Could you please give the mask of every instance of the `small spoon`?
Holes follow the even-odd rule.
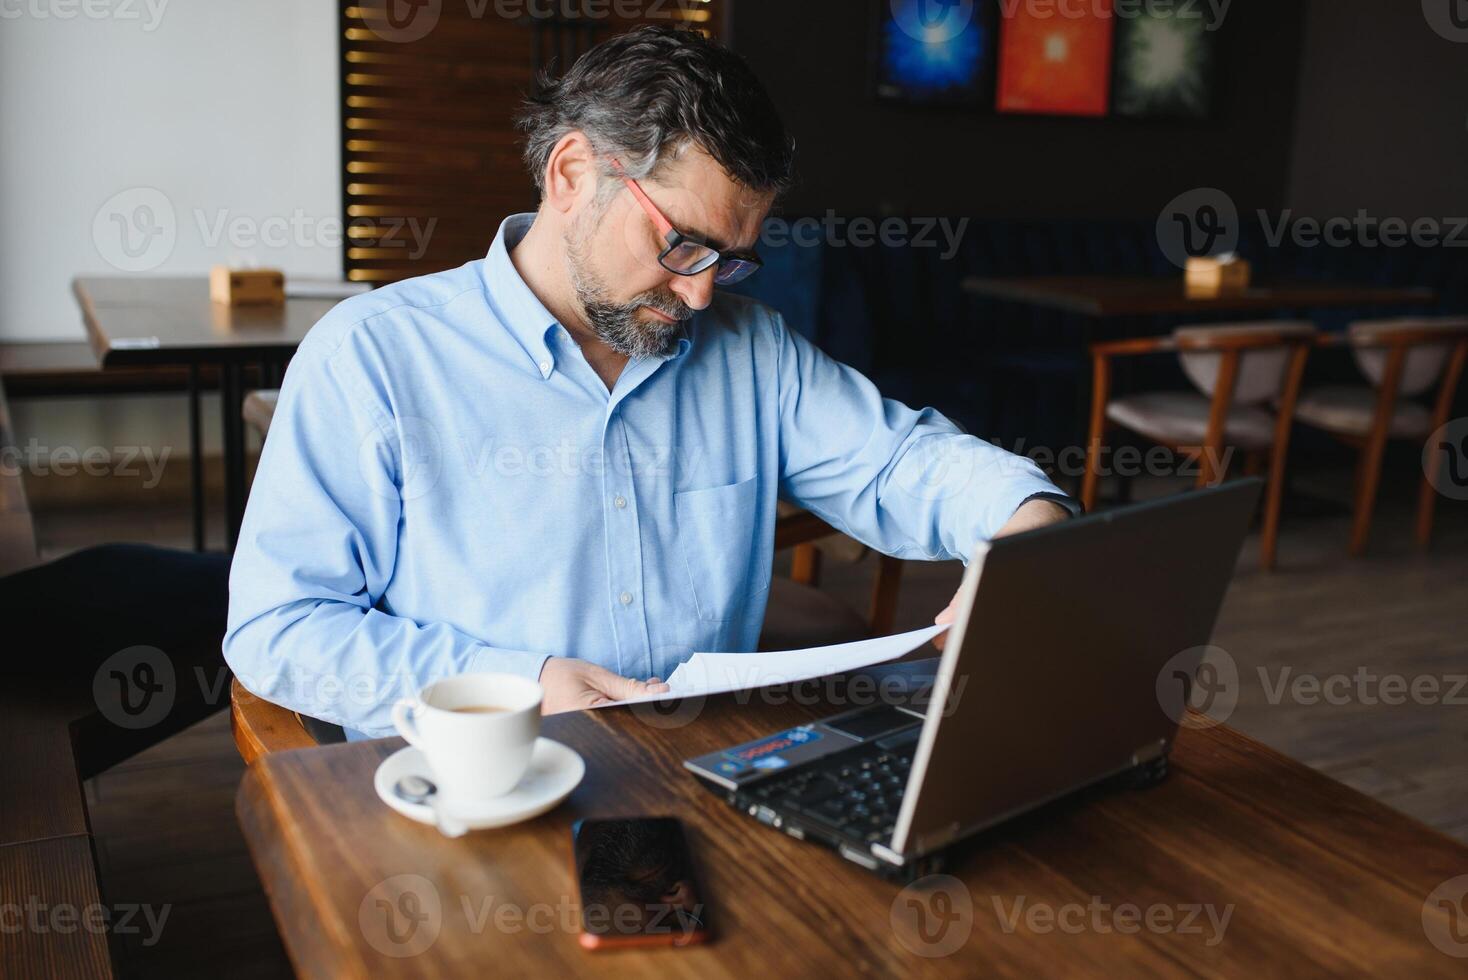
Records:
[[[402,777],[394,786],[394,794],[410,804],[430,806],[434,813],[436,826],[442,835],[449,838],[463,837],[467,832],[467,827],[450,816],[444,809],[435,784],[427,778],[416,775]]]

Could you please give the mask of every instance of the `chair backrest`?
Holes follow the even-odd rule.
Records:
[[[1259,322],[1179,327],[1173,333],[1182,368],[1189,379],[1201,392],[1211,398],[1215,392],[1225,352],[1240,349],[1239,366],[1232,399],[1234,404],[1249,405],[1265,402],[1278,396],[1285,381],[1292,347],[1312,341],[1317,331],[1310,321],[1265,321]]]
[[[260,756],[274,752],[314,747],[319,743],[304,727],[299,716],[285,708],[252,694],[235,678],[231,684],[231,728],[238,751],[246,764],[251,764]]]
[[[1359,321],[1349,325],[1347,336],[1359,368],[1375,388],[1382,387],[1390,348],[1407,347],[1398,388],[1398,396],[1415,397],[1427,392],[1440,378],[1454,343],[1468,336],[1468,317],[1439,317],[1435,318],[1407,318]]]

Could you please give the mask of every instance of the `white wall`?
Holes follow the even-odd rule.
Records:
[[[300,275],[341,275],[337,7],[331,0],[0,0],[0,339],[79,339],[84,335],[69,283],[77,274],[196,274],[218,261],[254,261]],[[131,241],[124,248],[121,221]]]

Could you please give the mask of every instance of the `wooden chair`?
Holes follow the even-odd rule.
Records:
[[[1133,339],[1093,344],[1093,397],[1082,502],[1088,511],[1094,508],[1102,468],[1100,458],[1108,428],[1116,425],[1198,461],[1197,487],[1216,485],[1225,477],[1224,448],[1234,448],[1246,452],[1246,471],[1256,472],[1267,463],[1269,471],[1260,565],[1271,570],[1276,561],[1278,526],[1291,424],[1306,362],[1317,333],[1310,322],[1272,321],[1267,322],[1178,328],[1170,337]],[[1152,392],[1111,399],[1112,362],[1115,357],[1174,352],[1197,392]],[[1276,401],[1278,410],[1272,415],[1266,405]]]
[[[242,407],[242,416],[247,425],[259,433],[262,438],[267,434],[278,402],[279,391],[274,389],[251,391],[244,400]]]
[[[890,633],[894,623],[903,562],[879,553],[869,609],[864,617],[818,587],[823,559],[854,563],[865,559],[870,549],[843,535],[811,513],[783,503],[779,505],[775,536],[775,551],[794,548],[791,577],[773,579],[759,646],[763,649],[797,649],[820,644],[837,643]],[[236,679],[231,686],[231,723],[237,748],[248,765],[264,753],[341,741],[344,735],[339,727],[301,715],[251,694]],[[246,397],[243,412],[246,421],[264,437],[268,434],[279,392],[256,391]]]
[[[1333,386],[1310,390],[1302,394],[1295,414],[1302,423],[1324,431],[1359,450],[1350,552],[1355,556],[1363,554],[1367,546],[1387,440],[1421,441],[1448,423],[1468,355],[1468,318],[1416,318],[1410,319],[1361,321],[1351,325],[1343,338],[1328,338],[1323,345],[1348,345],[1370,386]],[[1421,483],[1416,531],[1417,544],[1425,549],[1430,542],[1437,495],[1433,483],[1435,473],[1428,472]],[[1431,410],[1414,399],[1427,393],[1437,383],[1436,406]]]

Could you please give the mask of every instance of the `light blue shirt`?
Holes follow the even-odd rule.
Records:
[[[911,560],[964,559],[1034,495],[1059,493],[1033,463],[968,435],[934,410],[916,411],[882,397],[870,382],[788,329],[778,312],[723,292],[688,324],[672,356],[631,361],[609,393],[572,339],[520,278],[508,255],[534,219],[523,214],[505,221],[486,259],[347,299],[309,332],[288,370],[251,493],[231,573],[226,659],[246,689],[284,706],[371,735],[391,734],[391,703],[437,679],[466,672],[509,672],[536,678],[548,656],[578,657],[634,678],[665,677],[693,652],[755,650],[770,586],[777,497],[793,502],[877,550]]]

